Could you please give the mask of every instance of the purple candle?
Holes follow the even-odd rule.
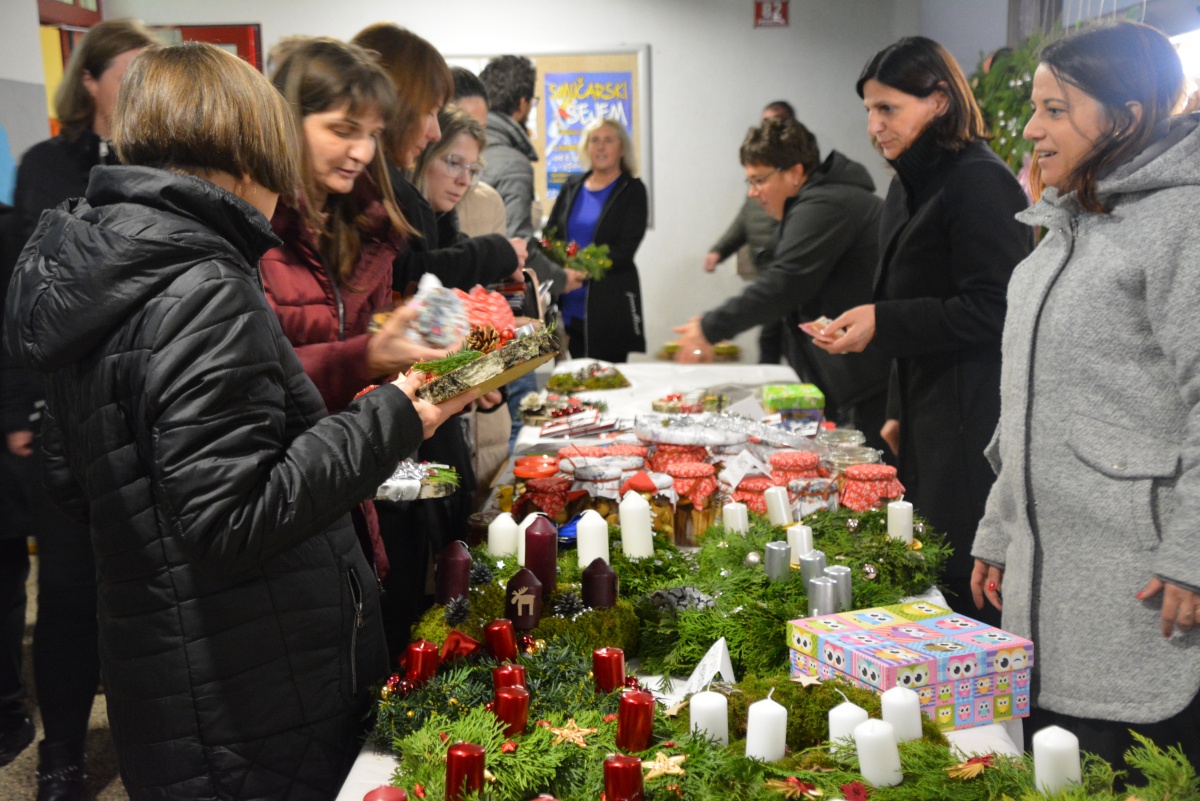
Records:
[[[542,585],[543,597],[548,598],[556,592],[557,584],[557,555],[558,533],[554,523],[545,517],[538,516],[525,531],[525,566],[535,574]]]
[[[521,568],[509,581],[506,590],[506,617],[512,621],[514,629],[520,631],[528,631],[536,628],[540,620],[543,592],[542,584],[529,568]]]
[[[610,608],[615,605],[618,591],[618,578],[616,573],[603,558],[597,557],[586,567],[582,574],[582,599],[584,604],[594,609],[603,609]]]
[[[468,596],[470,578],[471,558],[465,543],[461,541],[453,541],[442,551],[436,570],[436,589],[435,598],[437,604],[446,605],[454,598]]]

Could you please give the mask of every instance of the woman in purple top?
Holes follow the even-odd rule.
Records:
[[[637,168],[630,137],[618,121],[598,120],[588,125],[580,144],[581,162],[590,169],[585,173],[572,176],[563,185],[546,226],[581,248],[593,243],[608,246],[612,267],[602,280],[585,280],[583,288],[563,294],[560,300],[572,356],[624,362],[631,351],[645,351],[640,283],[633,257],[645,233],[648,211],[646,188],[636,176]]]

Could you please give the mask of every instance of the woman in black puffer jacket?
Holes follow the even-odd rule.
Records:
[[[263,295],[255,263],[277,241],[268,222],[277,198],[297,185],[298,136],[292,116],[279,94],[246,63],[212,46],[190,43],[139,55],[125,79],[117,109],[114,142],[125,165],[96,169],[83,202],[44,215],[9,290],[6,345],[46,375],[48,413],[44,424],[48,490],[75,516],[88,521],[97,561],[101,652],[109,712],[124,782],[131,799],[328,799],[335,794],[359,747],[370,684],[387,673],[375,586],[346,512],[373,492],[401,459],[473,395],[439,408],[411,399],[419,380],[382,387],[330,417]]]

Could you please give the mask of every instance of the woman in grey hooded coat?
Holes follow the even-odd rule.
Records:
[[[998,474],[974,543],[973,595],[1003,607],[1004,628],[1035,640],[1037,663],[1028,697],[1036,708],[1026,732],[1056,723],[1078,734],[1082,747],[1120,765],[1134,729],[1164,746],[1177,744],[1200,767],[1200,632],[1194,626],[1200,607],[1200,304],[1200,117],[1171,117],[1183,93],[1183,71],[1172,46],[1160,32],[1143,25],[1123,22],[1083,30],[1046,47],[1033,81],[1033,113],[1024,133],[1034,144],[1046,194],[1019,219],[1046,230],[1039,248],[1012,274],[1003,339],[1001,421],[987,454]]]

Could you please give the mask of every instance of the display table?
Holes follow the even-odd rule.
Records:
[[[632,422],[635,415],[651,413],[653,401],[671,393],[683,393],[696,390],[710,390],[730,396],[732,404],[749,396],[762,384],[795,383],[800,381],[793,369],[785,365],[702,364],[677,364],[672,362],[618,363],[617,368],[630,382],[629,388],[573,393],[578,397],[605,402],[608,406],[608,415]],[[541,439],[538,427],[524,426],[520,432],[514,446],[514,455],[541,449],[562,447],[569,441],[565,438]],[[555,372],[580,371],[595,360],[575,359],[556,366]],[[592,444],[601,440],[591,438],[571,438],[570,442]]]

